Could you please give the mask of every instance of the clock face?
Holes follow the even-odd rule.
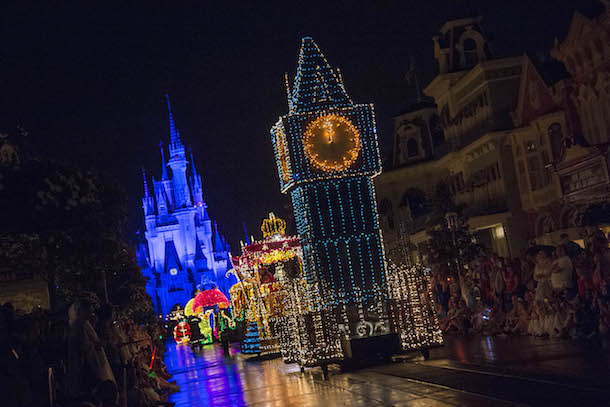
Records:
[[[304,147],[305,153],[310,162],[314,167],[327,172],[336,172],[345,170],[351,166],[357,160],[361,147],[361,142],[359,134],[356,128],[347,118],[332,114],[319,117],[308,125],[304,135]]]
[[[288,149],[286,144],[286,140],[285,133],[281,127],[277,130],[276,143],[278,153],[278,157],[280,165],[281,175],[283,181],[287,183],[290,179],[290,168],[288,154]]]

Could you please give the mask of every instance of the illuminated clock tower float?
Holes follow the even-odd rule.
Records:
[[[373,104],[354,104],[347,93],[339,69],[333,70],[312,38],[306,37],[302,40],[296,76],[292,86],[286,77],[289,110],[271,129],[272,138],[282,192],[290,195],[302,248],[304,278],[306,282],[306,294],[300,301],[302,327],[306,331],[300,335],[299,363],[303,366],[322,365],[325,370],[327,363],[380,360],[402,350],[421,349],[443,342],[435,317],[430,324],[415,323],[422,310],[413,308],[412,304],[430,309],[433,305],[431,296],[420,287],[410,287],[405,275],[388,275],[378,217],[373,178],[381,173],[381,165]],[[393,273],[404,273],[401,268],[393,268]]]

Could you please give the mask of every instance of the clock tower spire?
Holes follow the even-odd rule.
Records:
[[[347,93],[339,72],[332,69],[316,43],[309,36],[302,39],[297,71],[292,89],[289,112],[278,120],[271,132],[282,192],[290,195],[303,254],[302,277],[305,281],[304,294],[297,297],[299,315],[287,323],[301,328],[288,342],[300,343],[298,362],[303,365],[324,365],[336,359],[365,357],[369,354],[399,351],[398,344],[404,349],[422,346],[413,339],[413,315],[409,315],[410,298],[403,285],[399,295],[389,287],[373,179],[382,171],[373,104],[355,104]],[[366,345],[353,342],[366,337]],[[363,356],[354,353],[366,347]]]
[[[341,78],[339,73],[332,69],[322,52],[318,46],[311,37],[304,37],[302,40],[297,71],[292,92],[292,109],[290,113],[314,111],[322,107],[344,107],[353,105],[342,83]]]

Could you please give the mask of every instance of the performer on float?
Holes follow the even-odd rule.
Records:
[[[185,320],[181,320],[176,326],[173,333],[175,341],[179,345],[188,343],[190,339],[191,333],[190,325]]]
[[[229,349],[229,344],[230,332],[235,329],[235,323],[231,317],[228,313],[228,308],[221,308],[219,312],[218,317],[219,339],[222,345],[224,356],[226,357],[230,356]]]
[[[202,335],[202,344],[209,344],[213,343],[213,330],[210,321],[211,318],[214,318],[213,310],[209,310],[204,313],[200,313],[199,316],[200,317],[199,328]]]

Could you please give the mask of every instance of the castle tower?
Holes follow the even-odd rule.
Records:
[[[175,125],[170,103],[169,97],[166,94],[169,118],[170,142],[169,146],[170,158],[167,165],[169,166],[172,172],[175,202],[175,208],[183,208],[191,205],[191,198],[187,182],[186,173],[188,163],[186,159],[185,148],[181,141],[179,131]]]
[[[147,288],[158,314],[166,316],[177,306],[185,307],[195,287],[203,277],[215,282],[228,297],[230,286],[235,283],[235,276],[225,277],[230,265],[228,252],[231,248],[221,239],[221,245],[214,246],[214,236],[204,199],[201,177],[195,167],[193,153],[190,154],[190,167],[186,157],[185,149],[175,124],[168,97],[169,127],[170,136],[169,151],[169,162],[165,161],[165,151],[161,142],[160,146],[161,160],[161,180],[156,180],[152,177],[152,195],[146,175],[143,171],[144,194],[142,201],[145,224],[144,240],[138,246],[138,262],[144,275],[148,279]]]

